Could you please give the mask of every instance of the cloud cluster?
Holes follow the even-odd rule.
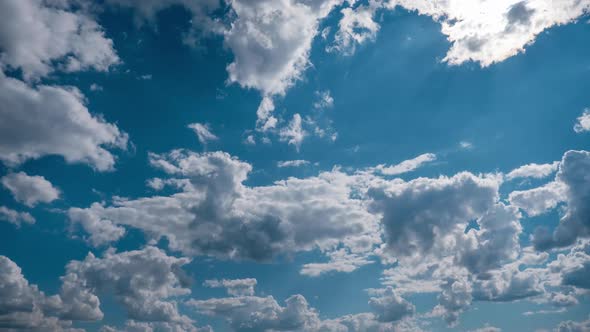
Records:
[[[590,11],[590,2],[574,0],[554,1],[550,0],[528,1],[517,0],[495,1],[480,0],[476,1],[464,0],[455,1],[435,0],[373,0],[367,5],[361,5],[343,9],[343,16],[332,48],[351,54],[357,45],[374,39],[379,27],[375,20],[378,10],[392,10],[399,7],[428,16],[440,24],[442,33],[452,45],[442,60],[452,65],[458,65],[471,61],[478,63],[484,67],[503,61],[524,51],[527,46],[533,43],[539,34],[552,27],[572,22]]]
[[[103,243],[120,239],[120,226],[138,228],[154,238],[167,237],[171,249],[180,251],[188,255],[208,255],[220,258],[245,259],[264,261],[280,255],[315,249],[326,250],[343,243],[357,252],[370,250],[373,244],[379,241],[376,218],[368,212],[363,201],[353,197],[352,183],[354,179],[343,173],[336,171],[322,173],[318,176],[302,179],[291,178],[266,186],[249,187],[243,184],[252,168],[249,164],[221,152],[196,153],[183,150],[175,150],[168,154],[150,154],[151,164],[172,176],[190,181],[190,186],[184,186],[183,191],[167,196],[147,197],[129,200],[119,199],[110,207],[97,202],[85,209],[73,208],[68,212],[73,224],[80,224],[93,237]]]
[[[105,71],[120,61],[113,47],[113,42],[105,36],[103,29],[92,16],[81,10],[76,10],[78,3],[73,0],[58,1],[42,0],[7,0],[0,3],[0,69],[21,69],[26,80],[34,80],[44,76],[54,71],[56,66],[61,70],[69,72],[91,69]]]
[[[35,223],[35,219],[30,213],[26,212],[20,212],[9,208],[5,206],[0,206],[0,221],[5,221],[13,224],[20,228],[21,223],[33,224]]]
[[[23,172],[19,172],[17,173],[11,173],[1,178],[0,181],[4,187],[10,191],[16,201],[20,202],[31,208],[40,202],[45,203],[51,202],[59,198],[60,192],[51,183],[41,176],[30,176]]]

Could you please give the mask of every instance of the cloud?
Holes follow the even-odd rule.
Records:
[[[1,178],[0,181],[4,187],[10,191],[16,201],[20,202],[30,207],[33,207],[40,202],[45,203],[49,203],[59,198],[60,192],[51,183],[41,176],[30,176],[23,172],[19,172],[17,173],[10,173]]]
[[[394,292],[393,288],[387,287],[379,297],[372,297],[369,301],[369,305],[375,314],[378,321],[383,322],[390,322],[397,321],[407,316],[413,315],[415,311],[415,306],[410,303]]]
[[[557,332],[586,332],[590,330],[590,319],[588,319],[584,321],[571,321],[571,320],[560,322],[559,324],[554,331]]]
[[[439,305],[435,306],[434,313],[440,315],[445,319],[450,326],[456,326],[458,322],[458,318],[461,313],[470,306],[472,301],[471,286],[467,281],[460,278],[456,279],[450,277],[442,286],[442,291],[438,297]]]
[[[560,164],[559,170],[554,181],[563,187],[563,193],[565,194],[561,200],[565,202],[565,213],[556,228],[551,232],[549,229],[542,227],[537,228],[534,234],[534,239],[535,247],[540,250],[544,250],[557,247],[563,247],[573,244],[577,238],[584,238],[590,236],[590,207],[587,203],[590,199],[590,179],[587,175],[590,168],[590,152],[569,150],[565,153]]]
[[[0,3],[0,66],[3,70],[10,69],[21,69],[26,80],[38,79],[54,71],[57,67],[61,70],[69,72],[90,69],[105,71],[111,66],[118,63],[119,59],[114,49],[112,40],[106,38],[102,27],[95,21],[93,17],[82,10],[76,10],[77,6],[74,1],[7,0]]]
[[[325,109],[332,108],[334,103],[334,100],[329,90],[325,90],[327,91],[317,91],[315,92],[317,99],[313,104],[313,108],[321,110]]]
[[[548,264],[549,271],[556,274],[561,286],[572,286],[583,289],[590,289],[590,243],[586,240],[571,248],[570,252],[566,254],[559,254],[555,260]],[[572,302],[571,298],[563,297],[557,299],[558,304],[568,304]]]
[[[67,88],[54,86],[42,85],[33,88],[18,80],[7,77],[0,73],[0,160],[11,166],[16,166],[29,159],[35,159],[47,155],[60,155],[69,163],[86,163],[100,171],[112,170],[115,163],[115,158],[106,148],[111,147],[126,148],[128,136],[115,125],[107,122],[100,117],[91,115],[84,104],[84,96],[75,88]]]
[[[531,217],[540,215],[556,207],[556,206],[564,201],[566,192],[566,187],[560,182],[552,181],[540,187],[522,191],[514,191],[510,193],[508,199],[511,205],[515,206],[523,210]]]
[[[72,320],[93,320],[102,319],[102,314],[98,308],[98,299],[93,296],[84,298],[85,302],[73,302],[74,298],[67,288],[63,286],[59,295],[46,296],[36,285],[29,284],[23,275],[21,269],[15,262],[4,256],[0,256],[0,320],[3,328],[16,331],[55,331],[80,332],[84,330],[71,328]]]
[[[407,182],[400,180],[388,182],[370,189],[369,194],[372,199],[371,211],[382,215],[381,222],[384,228],[385,252],[397,258],[410,257],[422,257],[431,254],[441,255],[455,249],[452,239],[463,234],[466,227],[470,221],[476,219],[493,206],[498,199],[498,188],[501,182],[497,177],[491,176],[479,177],[467,172],[462,172],[451,177],[427,178],[420,178]]]
[[[286,161],[278,161],[277,163],[277,167],[281,168],[290,167],[298,167],[306,165],[310,164],[309,163],[309,161],[305,160],[290,160]]]
[[[580,117],[577,118],[577,122],[574,126],[574,130],[576,133],[580,133],[590,131],[590,111],[589,109],[585,109],[583,113]]]
[[[333,44],[327,47],[327,51],[332,52],[339,52],[345,55],[352,55],[355,53],[357,46],[370,41],[374,41],[381,26],[373,19],[378,9],[381,9],[384,5],[382,1],[369,1],[368,4],[359,5],[356,8],[348,7],[341,10],[342,17],[338,23],[338,29],[335,35]]]
[[[279,133],[280,140],[288,142],[289,145],[294,145],[299,152],[301,144],[303,140],[307,134],[306,132],[302,127],[302,119],[299,113],[293,115],[293,117],[288,126],[281,129]]]
[[[551,0],[528,1],[510,0],[501,2],[480,0],[476,1],[464,0],[451,2],[444,0],[393,0],[389,1],[372,1],[369,6],[363,5],[352,9],[346,8],[340,24],[340,30],[336,35],[336,44],[344,51],[353,52],[356,45],[373,39],[380,26],[374,21],[378,9],[390,10],[399,7],[428,16],[440,24],[442,33],[452,45],[442,60],[452,65],[458,65],[472,61],[484,67],[500,62],[525,51],[526,47],[532,44],[540,33],[552,27],[573,22],[590,10],[589,1],[568,0],[556,2]],[[355,31],[354,27],[359,27],[360,32]]]
[[[236,83],[245,88],[253,88],[261,92],[264,98],[261,104],[269,105],[273,96],[284,95],[287,89],[300,79],[305,69],[310,65],[309,54],[313,40],[317,33],[320,20],[327,16],[334,6],[342,1],[336,0],[321,0],[303,1],[293,0],[281,1],[263,0],[255,1],[234,0],[230,2],[234,18],[230,28],[224,32],[224,44],[233,52],[234,60],[227,67],[229,83]],[[264,107],[264,112],[259,108],[258,116],[260,126],[265,126],[274,107]]]
[[[558,160],[550,164],[537,164],[533,163],[519,167],[513,170],[506,175],[508,180],[512,180],[516,178],[532,178],[539,179],[544,178],[552,174],[558,169],[559,164]]]
[[[257,280],[253,278],[247,278],[245,279],[225,279],[219,280],[215,279],[209,280],[205,280],[204,286],[212,288],[226,288],[228,295],[235,296],[254,296],[254,288],[257,284]]]
[[[300,274],[311,277],[315,277],[330,272],[343,272],[350,273],[365,265],[371,264],[375,262],[366,257],[366,255],[361,255],[348,252],[346,249],[339,249],[335,251],[327,253],[329,261],[325,263],[308,263],[303,265],[300,271]]]
[[[402,331],[411,330],[403,328],[409,324],[404,320],[415,312],[414,306],[394,293],[391,288],[381,290],[380,295],[370,299],[369,304],[378,314],[362,313],[321,320],[317,311],[309,305],[304,296],[298,294],[288,297],[285,301],[285,305],[281,306],[272,296],[261,297],[252,294],[202,300],[190,299],[185,303],[201,314],[226,320],[233,331],[286,331],[335,332],[348,331],[353,332]],[[411,331],[420,331],[416,328]]]
[[[129,318],[137,321],[154,322],[162,322],[176,324],[189,324],[193,321],[178,312],[177,305],[172,298],[184,295],[190,294],[190,279],[182,269],[190,260],[186,258],[178,258],[170,256],[158,248],[148,246],[143,249],[119,253],[115,253],[111,250],[107,250],[102,258],[96,257],[90,252],[83,261],[71,261],[66,267],[66,274],[62,279],[64,287],[74,294],[92,294],[96,292],[100,294],[111,293],[124,306]]]
[[[202,145],[206,145],[209,141],[216,140],[218,140],[218,137],[211,132],[208,125],[207,124],[193,123],[188,125],[188,127],[194,131],[199,141]]]
[[[187,301],[188,305],[196,309],[197,312],[209,316],[220,317],[226,319],[233,330],[238,331],[265,331],[269,330],[278,331],[289,331],[296,330],[311,331],[316,330],[319,323],[318,313],[312,308],[310,308],[305,298],[300,295],[293,295],[285,300],[285,307],[281,306],[272,296],[265,297],[247,296],[224,298],[214,298],[206,300],[191,300]]]
[[[291,178],[266,186],[247,186],[243,184],[252,168],[250,165],[222,152],[196,153],[184,150],[176,150],[164,155],[150,154],[150,163],[176,178],[189,180],[192,185],[173,195],[147,197],[130,200],[117,200],[111,207],[97,202],[85,209],[71,208],[69,215],[73,224],[88,223],[110,227],[130,227],[142,230],[149,236],[154,238],[167,237],[171,250],[177,250],[189,255],[206,255],[228,259],[247,259],[259,261],[269,260],[279,254],[286,254],[317,249],[328,250],[339,244],[344,244],[357,253],[370,251],[373,244],[379,241],[376,218],[366,210],[364,201],[352,197],[354,180],[345,174],[338,171],[325,172],[318,176],[302,179]],[[100,235],[92,235],[101,228],[86,228],[92,236],[108,241],[103,230]],[[116,232],[110,240],[118,240],[120,233]]]
[[[386,166],[381,164],[371,170],[376,171],[384,175],[398,175],[406,173],[413,171],[426,164],[436,160],[436,155],[432,153],[426,153],[416,157],[412,159],[406,160],[396,165],[390,166]]]
[[[19,212],[6,207],[7,206],[0,206],[0,220],[8,222],[20,227],[21,223],[34,224],[35,220],[31,214],[27,212]]]

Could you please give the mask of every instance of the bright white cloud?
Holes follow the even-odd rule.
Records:
[[[22,69],[24,77],[28,79],[36,79],[52,72],[57,68],[69,72],[90,69],[105,71],[111,66],[118,63],[119,59],[113,48],[113,41],[106,38],[102,28],[92,17],[81,10],[76,10],[76,1],[18,0],[7,0],[0,3],[0,68]]]
[[[540,215],[554,208],[565,200],[566,188],[561,182],[552,181],[540,187],[522,191],[514,191],[510,193],[508,199],[511,205],[515,206],[523,210],[530,216],[535,216]]]
[[[516,178],[534,178],[539,179],[544,178],[552,174],[558,169],[559,164],[558,160],[550,164],[539,164],[533,163],[521,166],[513,170],[506,175],[508,180],[512,180]]]
[[[288,142],[289,145],[294,145],[298,151],[299,150],[302,142],[307,135],[307,132],[303,129],[302,124],[302,119],[300,114],[294,114],[292,119],[289,123],[289,125],[281,129],[279,133],[280,140]]]
[[[580,133],[590,131],[590,110],[586,109],[581,116],[577,118],[576,124],[574,126],[574,130],[576,133]]]
[[[5,221],[14,224],[19,228],[22,223],[33,224],[35,223],[35,219],[30,213],[26,212],[21,212],[13,210],[5,206],[0,206],[0,221]]]
[[[126,148],[128,136],[115,125],[107,122],[101,117],[90,114],[84,103],[84,97],[77,88],[41,85],[33,88],[18,80],[7,77],[0,73],[0,160],[11,166],[15,166],[29,159],[35,159],[47,155],[61,155],[67,162],[86,163],[100,171],[112,170],[115,163],[115,158],[106,148],[113,147]]]
[[[188,125],[188,127],[194,131],[199,141],[202,145],[206,145],[209,141],[218,140],[218,137],[211,132],[208,124],[194,123]]]
[[[328,253],[329,261],[325,263],[308,263],[303,265],[300,272],[303,275],[314,277],[330,272],[343,272],[350,273],[365,265],[371,264],[375,262],[366,257],[366,255],[362,255],[351,253],[344,249],[341,249]]]
[[[432,162],[436,160],[436,155],[432,153],[426,153],[415,157],[415,158],[403,161],[399,164],[390,166],[380,165],[372,169],[384,175],[398,175],[406,173],[413,171],[422,166],[428,163]]]
[[[0,179],[0,181],[5,188],[8,189],[16,200],[30,207],[34,206],[40,202],[45,203],[51,202],[59,198],[60,192],[51,183],[41,176],[30,176],[23,172],[16,173],[10,173]]]
[[[342,50],[354,50],[354,46],[373,39],[379,25],[374,21],[378,9],[393,9],[399,6],[422,15],[430,16],[441,25],[441,31],[452,45],[443,60],[452,65],[458,65],[471,61],[476,62],[484,67],[500,62],[525,51],[526,47],[533,43],[539,34],[552,27],[573,22],[590,10],[590,1],[566,0],[561,1],[545,0],[533,0],[529,1],[515,0],[485,1],[457,0],[453,1],[439,0],[377,0],[369,2],[369,6],[362,5],[352,9],[347,8],[340,24],[340,30],[336,35],[336,43]],[[354,27],[360,27],[361,32],[355,32]]]
[[[281,168],[290,167],[298,167],[306,165],[310,164],[309,163],[309,161],[305,160],[290,160],[286,161],[278,161],[277,163],[277,167]]]

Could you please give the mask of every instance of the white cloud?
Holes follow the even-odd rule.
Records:
[[[302,143],[307,134],[305,130],[302,127],[302,119],[300,114],[294,114],[292,119],[287,127],[282,128],[279,133],[280,140],[288,142],[289,145],[294,145],[298,151]]]
[[[10,331],[31,331],[80,332],[84,330],[71,328],[72,320],[95,320],[102,319],[103,315],[98,308],[99,302],[95,296],[81,297],[82,294],[74,294],[66,287],[62,287],[59,295],[46,296],[36,285],[29,284],[18,265],[7,257],[0,255],[0,319],[2,326]]]
[[[441,31],[452,45],[443,60],[452,65],[458,65],[471,61],[476,62],[484,67],[503,61],[524,51],[526,47],[533,43],[538,35],[551,27],[570,23],[590,11],[590,2],[575,0],[554,1],[550,0],[536,0],[532,1],[512,0],[491,1],[481,0],[474,1],[468,0],[447,1],[443,0],[377,0],[370,2],[370,6],[358,6],[353,10],[359,13],[347,13],[342,19],[340,30],[337,34],[343,36],[335,40],[342,45],[350,45],[343,50],[354,50],[354,45],[373,39],[380,26],[374,21],[378,8],[393,9],[398,6],[422,15],[430,16],[441,25]],[[350,32],[350,28],[357,26],[362,27],[361,33]]]
[[[574,126],[574,130],[576,133],[580,133],[590,131],[590,110],[586,109],[581,116],[577,118],[577,122]]]
[[[34,206],[40,202],[45,203],[51,202],[59,198],[60,192],[51,183],[41,176],[30,176],[23,172],[19,172],[17,173],[10,173],[0,179],[0,181],[4,187],[10,191],[16,201],[20,202],[30,207]]]
[[[373,19],[378,9],[382,8],[383,4],[382,1],[369,1],[368,4],[361,5],[354,8],[348,7],[341,10],[342,17],[338,24],[338,29],[335,35],[333,45],[327,47],[327,51],[335,51],[340,52],[346,55],[353,55],[358,45],[361,45],[369,41],[374,41],[381,26]]]
[[[327,91],[317,91],[315,92],[317,99],[312,106],[316,109],[323,109],[332,108],[334,103],[334,100],[329,90],[325,90]]]
[[[379,297],[372,297],[369,301],[369,305],[375,314],[378,321],[383,322],[388,322],[397,321],[407,316],[413,315],[415,311],[415,306],[410,303],[397,294],[395,292],[392,287],[387,287],[380,295]]]
[[[105,71],[111,66],[119,62],[119,58],[113,48],[113,41],[106,38],[101,26],[89,15],[80,10],[75,10],[76,6],[73,1],[7,0],[0,2],[0,67],[4,68],[22,69],[24,77],[28,79],[36,79],[52,72],[56,66],[65,71],[76,71],[90,69]],[[56,61],[61,64],[55,66]]]
[[[390,166],[386,166],[382,164],[372,169],[373,171],[377,171],[382,174],[387,175],[398,175],[406,173],[413,171],[422,166],[426,164],[436,160],[436,155],[432,153],[426,153],[416,157],[412,159],[406,160],[396,165]]]
[[[228,295],[235,296],[254,296],[254,288],[257,284],[257,280],[253,278],[246,278],[244,279],[225,279],[219,280],[215,279],[209,280],[205,280],[204,286],[212,288],[226,288]]]
[[[350,273],[365,265],[374,263],[374,261],[367,259],[366,255],[361,255],[350,253],[344,249],[340,249],[329,253],[328,252],[329,261],[325,263],[308,263],[303,265],[300,272],[303,275],[314,277],[330,272],[343,272]]]
[[[590,317],[589,319],[582,321],[571,321],[571,320],[560,322],[558,326],[553,330],[556,332],[585,332],[590,331]]]
[[[218,140],[218,137],[211,132],[208,124],[194,123],[188,125],[188,127],[194,131],[199,141],[202,145],[206,145],[209,141]]]
[[[125,308],[129,318],[139,321],[154,322],[163,322],[179,324],[188,324],[192,322],[189,318],[180,314],[174,297],[190,294],[190,279],[182,269],[190,260],[186,258],[178,258],[166,255],[162,250],[154,247],[147,247],[143,249],[119,253],[115,253],[111,250],[107,250],[102,258],[96,257],[90,252],[83,261],[71,261],[66,268],[66,274],[62,279],[65,288],[76,294],[93,293],[105,294],[110,291]]]
[[[590,199],[590,179],[587,174],[590,167],[590,152],[586,151],[578,151],[570,150],[564,154],[557,174],[555,180],[555,186],[562,186],[562,196],[555,195],[556,199],[560,199],[565,202],[565,213],[561,219],[557,227],[552,231],[544,227],[537,228],[534,235],[534,239],[535,247],[541,250],[572,245],[579,238],[585,238],[590,236],[590,207],[587,203]]]
[[[164,155],[150,154],[151,164],[174,176],[190,180],[193,186],[171,196],[158,196],[116,201],[112,206],[96,203],[85,209],[70,208],[70,218],[74,224],[80,223],[99,243],[117,239],[122,235],[122,226],[136,228],[155,238],[166,237],[172,250],[178,250],[188,255],[208,255],[222,258],[268,260],[281,253],[291,253],[316,249],[327,250],[340,243],[345,244],[357,253],[370,251],[373,244],[380,241],[377,232],[377,219],[367,211],[362,201],[352,197],[354,179],[338,171],[326,172],[316,177],[301,179],[291,178],[266,186],[249,187],[243,184],[252,169],[250,165],[222,152],[196,153],[180,150]],[[85,223],[102,226],[93,228],[85,226]],[[111,233],[100,228],[112,229]]]
[[[79,162],[86,163],[101,171],[114,169],[115,157],[105,148],[110,147],[126,148],[128,136],[115,125],[107,122],[101,117],[91,115],[84,104],[84,98],[78,89],[43,85],[33,88],[18,80],[6,77],[0,72],[0,160],[12,167],[30,159],[35,159],[47,155],[59,155],[64,157],[67,162]]]
[[[515,206],[523,210],[530,216],[535,216],[540,215],[552,209],[565,200],[566,188],[561,182],[552,181],[540,187],[522,191],[514,191],[510,193],[508,199],[511,205]]]
[[[35,220],[33,216],[27,212],[19,212],[11,209],[4,206],[0,206],[0,221],[6,221],[20,227],[21,223],[34,224]]]
[[[290,160],[286,161],[278,161],[277,163],[277,167],[281,168],[290,167],[298,167],[306,165],[310,164],[309,163],[309,161],[305,160]]]
[[[507,179],[510,180],[517,178],[534,178],[539,179],[544,178],[552,174],[558,169],[559,164],[558,160],[550,164],[539,164],[533,163],[521,166],[513,170],[506,175]]]

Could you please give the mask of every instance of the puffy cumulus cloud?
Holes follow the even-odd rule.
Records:
[[[202,145],[206,145],[209,141],[218,140],[218,137],[211,132],[208,124],[194,123],[188,125],[188,127],[194,131],[199,141]]]
[[[434,308],[433,313],[441,316],[446,320],[449,325],[454,326],[458,323],[458,318],[461,313],[470,306],[473,298],[471,293],[472,291],[470,283],[461,278],[450,278],[444,282],[442,286],[442,291],[438,297],[439,304]]]
[[[84,104],[84,98],[78,89],[43,85],[33,88],[18,80],[7,77],[0,73],[0,160],[11,166],[17,165],[29,159],[33,159],[48,155],[60,155],[68,162],[80,162],[88,164],[100,171],[113,169],[115,162],[115,157],[105,148],[110,147],[126,148],[128,136],[115,125],[107,122],[103,118],[91,115]]]
[[[554,261],[550,262],[547,266],[550,272],[556,275],[560,285],[565,286],[571,286],[584,289],[590,289],[590,242],[585,240],[572,247],[569,253],[566,254],[560,253]],[[559,303],[567,304],[571,302],[571,298],[565,297],[566,298],[560,297],[556,299]]]
[[[255,1],[231,0],[229,4],[235,17],[230,26],[224,33],[225,43],[234,55],[234,60],[226,67],[229,75],[228,82],[237,83],[242,87],[258,89],[264,97],[261,107],[266,104],[263,111],[259,108],[258,117],[261,128],[265,127],[274,107],[272,103],[272,96],[283,95],[290,86],[301,77],[303,72],[309,65],[309,54],[312,42],[318,31],[318,25],[320,20],[327,16],[334,6],[341,2],[340,0],[314,0],[310,1],[290,0],[259,0]]]
[[[541,250],[572,245],[578,237],[584,238],[590,236],[590,207],[587,203],[590,199],[590,177],[587,176],[590,169],[590,152],[569,150],[565,153],[562,159],[559,170],[554,181],[564,186],[564,195],[562,200],[566,202],[565,213],[557,226],[552,232],[546,228],[539,228],[535,231],[534,238],[535,247]]]
[[[538,35],[547,29],[557,25],[561,25],[573,22],[579,17],[587,13],[590,8],[590,2],[575,0],[556,1],[548,0],[529,0],[476,1],[462,0],[455,1],[399,0],[393,0],[389,5],[398,5],[407,9],[416,11],[420,14],[430,16],[441,24],[441,31],[451,43],[451,47],[443,60],[451,64],[457,65],[469,61],[477,62],[484,67],[499,62],[524,51],[525,47],[533,43]]]
[[[89,235],[86,240],[94,247],[98,247],[117,241],[125,235],[125,228],[117,225],[112,221],[107,219],[103,219],[85,209],[75,208],[70,208],[67,213],[69,219],[76,222],[72,226],[72,232],[77,224]],[[99,208],[101,206],[96,203],[91,206]]]
[[[293,295],[285,300],[285,306],[281,306],[272,296],[265,297],[247,296],[224,298],[215,298],[204,300],[190,300],[186,303],[198,312],[205,315],[225,318],[234,331],[291,331],[295,330],[310,331],[317,330],[319,323],[318,314],[313,308],[309,307],[308,303],[304,297],[300,295]]]
[[[521,191],[514,191],[510,193],[508,199],[511,205],[519,208],[526,212],[530,216],[535,216],[540,215],[556,207],[565,200],[566,188],[563,183],[554,181],[553,181],[540,187]]]
[[[213,332],[213,330],[210,326],[200,327],[196,327],[191,324],[174,324],[163,322],[140,322],[132,320],[128,320],[125,324],[125,326],[120,328],[106,325],[100,328],[99,332],[152,332],[156,331],[169,332]]]
[[[581,116],[577,118],[576,124],[574,126],[574,130],[576,133],[580,133],[590,131],[590,109],[586,109]]]
[[[327,253],[329,261],[325,263],[308,263],[303,265],[300,272],[303,275],[314,277],[330,272],[352,272],[365,265],[374,263],[374,261],[370,259],[364,254],[354,254],[343,248]]]
[[[223,298],[212,298],[204,300],[189,299],[186,304],[195,309],[199,314],[225,319],[233,331],[294,331],[327,332],[412,331],[420,330],[406,318],[414,314],[414,306],[394,293],[392,288],[381,290],[379,296],[371,298],[370,304],[377,313],[361,313],[343,316],[332,319],[320,319],[317,310],[309,306],[307,300],[301,295],[292,295],[285,300],[285,305],[281,306],[272,296],[260,297],[253,294],[235,296]]]
[[[426,164],[432,162],[436,160],[436,155],[432,153],[426,153],[416,157],[412,159],[406,160],[396,165],[388,166],[382,164],[375,167],[371,169],[371,171],[378,172],[384,175],[398,175],[406,173],[413,171]]]
[[[207,280],[204,282],[204,286],[214,288],[225,288],[228,294],[232,296],[254,296],[254,288],[257,284],[257,280],[253,278],[246,278],[244,279],[228,279],[216,280],[218,279]]]
[[[30,176],[23,172],[19,172],[17,173],[10,173],[0,179],[0,181],[4,187],[10,191],[15,199],[16,200],[30,207],[35,206],[38,202],[49,203],[59,198],[60,192],[51,183],[41,176]]]
[[[476,176],[470,173],[464,172],[451,177],[427,178],[420,178],[407,182],[398,179],[380,184],[371,188],[368,195],[372,198],[371,210],[382,215],[381,222],[384,228],[385,246],[385,252],[399,259],[406,257],[417,257],[421,259],[430,254],[441,256],[447,255],[458,247],[456,239],[462,237],[469,222],[478,218],[494,205],[498,199],[498,188],[501,180],[495,176]]]
[[[513,170],[506,175],[507,180],[512,180],[516,178],[534,178],[539,179],[544,178],[552,174],[558,169],[559,164],[558,160],[550,164],[539,164],[533,163],[519,167]]]
[[[5,221],[13,224],[20,228],[21,223],[33,224],[35,223],[35,219],[30,213],[26,212],[21,212],[13,210],[4,206],[0,206],[0,221]]]
[[[590,331],[590,318],[584,321],[571,321],[571,320],[560,322],[556,328],[553,330],[556,332],[585,332]]]
[[[541,281],[542,271],[537,269],[529,268],[520,271],[518,264],[511,264],[500,269],[491,271],[486,275],[481,277],[473,282],[473,299],[481,301],[485,301],[508,302],[527,298],[543,294],[545,290]]]
[[[73,302],[68,290],[63,288],[59,295],[47,296],[34,285],[29,283],[16,263],[4,256],[0,256],[0,327],[9,331],[56,331],[79,332],[84,330],[71,328],[72,319],[81,320],[93,320],[102,319],[102,312],[92,309],[97,307],[99,303],[96,297],[85,298],[86,302]]]
[[[249,164],[221,152],[196,153],[183,150],[176,150],[164,155],[150,154],[151,164],[178,178],[188,179],[192,184],[183,191],[167,196],[146,197],[130,200],[117,200],[111,207],[96,203],[85,209],[70,209],[70,218],[74,224],[79,223],[89,231],[84,225],[85,219],[95,224],[120,227],[124,226],[136,228],[155,238],[166,237],[172,250],[177,250],[189,255],[210,255],[218,258],[268,260],[280,254],[286,254],[315,249],[329,250],[341,243],[355,253],[368,252],[379,240],[377,218],[367,211],[364,201],[354,196],[355,179],[337,170],[322,173],[318,176],[302,179],[291,178],[265,186],[251,187],[243,184],[252,168]]]
[[[66,274],[62,278],[63,288],[78,298],[82,295],[95,296],[94,292],[102,294],[111,293],[125,308],[129,318],[137,321],[152,322],[163,322],[171,324],[189,325],[192,321],[178,312],[177,304],[172,298],[184,295],[190,294],[190,279],[181,267],[188,263],[189,259],[169,256],[160,249],[153,247],[147,247],[140,250],[116,253],[111,250],[107,250],[103,258],[95,257],[91,252],[83,261],[71,261],[66,268]]]
[[[517,258],[520,251],[519,235],[523,232],[519,221],[520,217],[517,208],[498,203],[483,214],[477,221],[479,228],[478,230],[473,228],[468,231],[466,235],[466,239],[461,247],[457,251],[456,256],[459,263],[473,273],[482,273],[492,269],[498,268],[509,262],[513,261]]]
[[[343,14],[335,40],[336,48],[351,53],[356,45],[373,39],[380,26],[374,21],[378,9],[393,9],[399,7],[431,17],[441,25],[441,31],[452,45],[443,60],[451,65],[458,65],[470,61],[476,62],[485,67],[504,60],[524,51],[527,46],[533,43],[539,34],[552,27],[573,22],[590,11],[590,2],[575,0],[554,1],[550,0],[513,0],[491,1],[480,0],[476,1],[464,0],[449,1],[443,0],[373,0],[368,4],[342,10]]]
[[[50,73],[57,67],[65,71],[76,71],[90,69],[105,71],[120,61],[113,47],[113,42],[105,36],[103,29],[91,16],[81,10],[76,10],[77,6],[76,1],[24,0],[7,0],[0,3],[0,68],[21,69],[26,79],[36,79]],[[3,86],[0,90],[6,90]]]
[[[383,290],[380,297],[372,297],[369,301],[369,305],[375,314],[378,321],[383,322],[388,322],[397,321],[407,316],[413,315],[415,311],[415,306],[397,294],[395,292],[390,286]]]
[[[304,139],[307,134],[305,130],[303,129],[302,124],[302,119],[300,114],[294,114],[292,119],[286,127],[282,128],[279,132],[279,136],[281,141],[286,141],[290,145],[294,145],[298,151]]]

